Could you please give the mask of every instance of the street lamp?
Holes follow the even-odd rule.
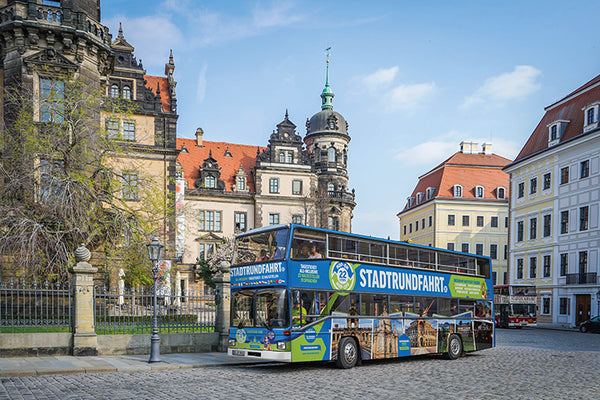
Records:
[[[161,257],[161,254],[164,246],[159,241],[157,237],[154,237],[151,242],[147,244],[148,255],[153,264],[152,270],[154,283],[153,288],[153,326],[151,338],[151,351],[149,361],[149,363],[162,361],[160,359],[160,338],[158,334],[157,305],[157,290],[158,268],[158,262]]]

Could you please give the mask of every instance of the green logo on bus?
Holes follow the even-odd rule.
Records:
[[[353,290],[356,280],[354,269],[349,263],[339,261],[337,262],[332,262],[329,275],[330,279],[331,286],[336,290],[349,291]]]

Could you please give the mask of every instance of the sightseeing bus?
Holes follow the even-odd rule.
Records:
[[[231,315],[228,346],[229,356],[287,362],[334,361],[342,368],[350,368],[364,360],[427,354],[444,354],[453,360],[468,352],[494,347],[493,300],[490,259],[486,257],[359,235],[292,224],[259,228],[236,236],[236,254],[231,270]]]
[[[527,327],[533,327],[537,326],[537,316],[536,290],[535,286],[529,285],[494,285],[495,322],[496,326],[505,328],[514,327],[518,328]]]

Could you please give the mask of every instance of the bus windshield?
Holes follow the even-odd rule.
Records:
[[[239,329],[249,327],[263,327],[268,329],[288,327],[290,323],[289,316],[289,305],[287,291],[286,289],[268,289],[259,291],[247,290],[242,290],[233,293],[231,304],[231,326],[235,326]]]
[[[289,228],[282,228],[282,229],[263,231],[259,231],[255,233],[238,235],[236,239],[237,253],[236,264],[252,263],[257,262],[263,262],[273,260],[281,260],[286,256],[289,233]]]

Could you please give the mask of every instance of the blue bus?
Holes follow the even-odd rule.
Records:
[[[489,257],[480,256],[372,237],[293,224],[260,228],[236,235],[236,254],[231,271],[231,315],[228,346],[229,356],[286,362],[335,361],[340,368],[350,368],[366,360],[425,354],[443,354],[454,360],[464,353],[494,347],[493,290]]]

